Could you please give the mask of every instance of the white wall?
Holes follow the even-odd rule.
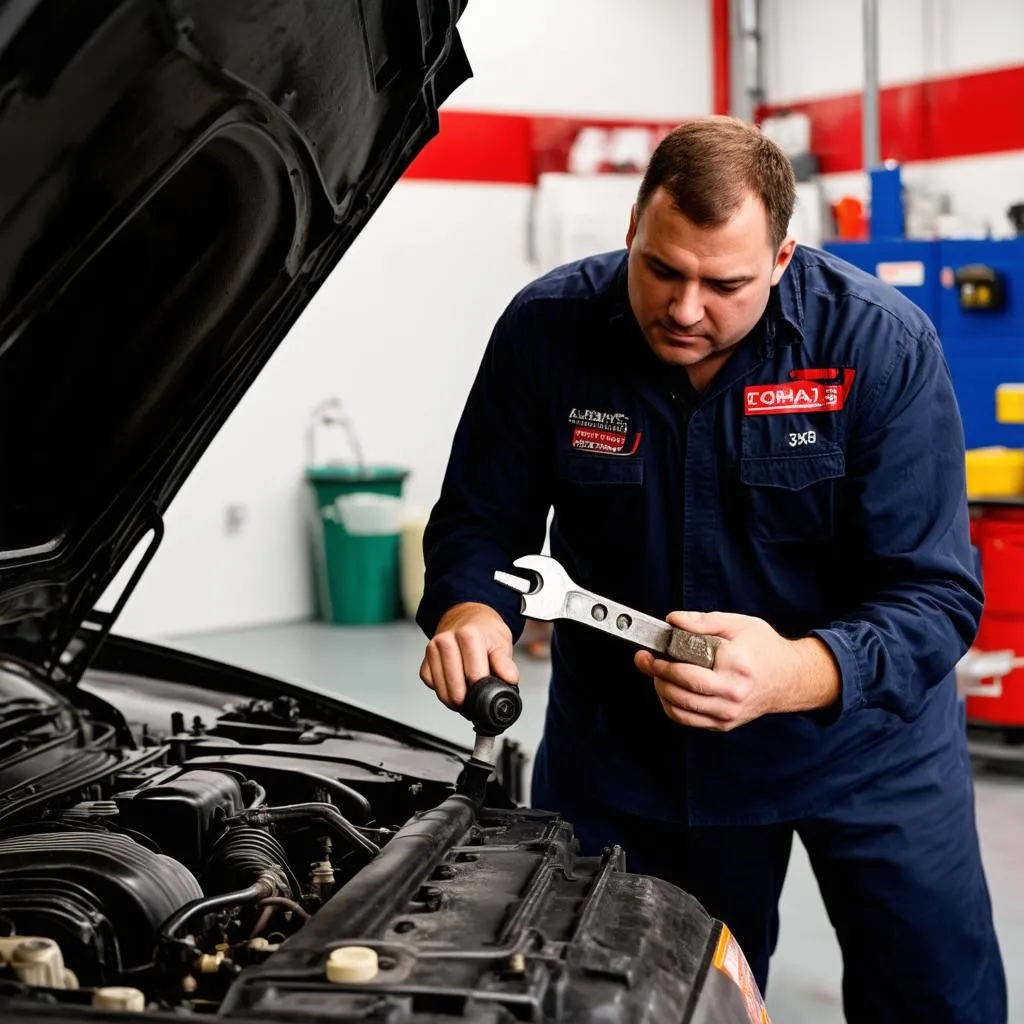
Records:
[[[882,86],[1024,63],[1024,2],[1012,0],[879,0],[879,75]],[[859,91],[863,85],[862,3],[858,0],[763,0],[764,73],[767,102],[774,104]]]
[[[450,98],[446,108],[661,119],[711,112],[710,3],[705,0],[472,0],[459,26],[475,75]]]
[[[147,636],[166,636],[305,618],[312,614],[301,481],[306,459],[306,428],[311,411],[321,400],[337,395],[356,422],[368,460],[411,467],[406,492],[411,501],[427,509],[438,493],[453,430],[494,320],[515,291],[538,272],[527,258],[526,233],[531,190],[526,187],[409,181],[397,185],[228,421],[170,508],[164,544],[120,618],[118,632]],[[460,28],[476,76],[455,93],[445,108],[676,120],[710,111],[711,87],[708,0],[472,0]],[[243,510],[242,528],[231,534],[224,526],[230,505]],[[621,211],[624,236],[628,205]]]
[[[884,86],[1024,64],[1024,3],[1019,0],[879,0],[879,78]],[[763,0],[764,36],[764,85],[769,105],[860,92],[864,84],[861,0]],[[904,179],[910,186],[948,194],[965,230],[991,230],[998,235],[1010,231],[1005,212],[1010,204],[1024,200],[1024,153],[1011,153],[905,165]],[[833,202],[848,194],[867,200],[867,182],[862,173],[823,175],[822,183],[827,200]],[[961,126],[969,141],[970,124]]]

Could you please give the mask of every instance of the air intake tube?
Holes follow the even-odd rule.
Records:
[[[278,841],[268,832],[260,828],[241,825],[228,828],[215,843],[200,880],[205,894],[221,893],[253,883],[268,872],[277,874],[280,885],[278,894],[289,897],[298,896],[300,885],[288,867],[287,856]]]
[[[227,908],[253,904],[274,896],[294,897],[300,890],[299,884],[288,867],[286,855],[278,842],[269,834],[259,829],[243,826],[226,830],[214,846],[202,878],[204,892],[211,894],[183,906],[165,922],[161,929],[161,937],[166,943],[180,939],[179,933],[185,924],[194,918]]]

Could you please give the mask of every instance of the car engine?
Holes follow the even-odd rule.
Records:
[[[738,980],[710,967],[728,934],[689,895],[656,879],[629,874],[618,847],[592,859],[577,855],[570,825],[551,813],[515,807],[492,781],[486,809],[456,789],[461,757],[367,728],[357,713],[347,723],[298,697],[244,698],[128,675],[100,674],[72,697],[16,671],[0,669],[0,1019],[31,1020],[59,1008],[175,1016],[201,1014],[249,1020],[456,1021],[663,1020],[729,1022],[749,1019]]]
[[[0,675],[0,984],[61,993],[115,989],[137,989],[144,1002],[219,1002],[229,981],[245,967],[263,961],[308,921],[369,861],[413,813],[435,806],[453,791],[449,779],[458,760],[435,752],[415,751],[425,770],[416,778],[382,766],[388,752],[397,763],[411,753],[386,737],[331,730],[301,718],[295,699],[231,703],[208,727],[197,715],[187,727],[182,712],[171,712],[165,734],[148,734],[140,745],[119,742],[117,728],[26,677]]]

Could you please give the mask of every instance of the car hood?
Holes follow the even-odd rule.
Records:
[[[437,107],[470,73],[455,26],[467,0],[207,0],[0,0],[0,333],[0,656],[40,668],[55,683],[78,679],[160,541],[163,513],[221,425],[402,172],[437,130]],[[113,612],[103,616],[92,609],[130,555],[140,545],[146,553]]]

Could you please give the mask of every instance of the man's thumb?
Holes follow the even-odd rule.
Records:
[[[519,680],[519,669],[512,657],[507,651],[496,649],[490,652],[489,658],[491,670],[495,676],[511,684],[517,684]]]

